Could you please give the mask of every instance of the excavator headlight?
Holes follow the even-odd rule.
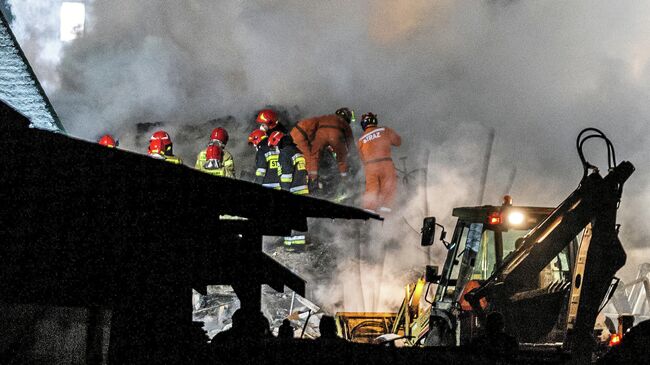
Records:
[[[508,214],[507,219],[509,224],[514,225],[519,225],[523,223],[525,218],[523,212],[513,211]]]

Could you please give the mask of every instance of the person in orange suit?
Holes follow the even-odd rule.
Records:
[[[318,178],[318,169],[322,153],[328,146],[331,147],[336,157],[338,168],[342,177],[346,178],[348,170],[347,158],[350,146],[353,138],[350,124],[353,119],[353,113],[347,108],[340,108],[334,114],[315,117],[306,119],[299,121],[291,131],[290,135],[300,150],[306,157],[306,161],[310,182],[316,182]]]
[[[391,149],[393,145],[397,147],[401,145],[401,137],[394,131],[387,127],[378,127],[377,115],[371,113],[367,113],[362,116],[361,125],[365,133],[358,140],[357,145],[361,160],[364,166],[366,181],[366,189],[363,198],[362,205],[365,209],[381,213],[390,213],[392,205],[397,189],[397,177],[396,170],[391,157]]]

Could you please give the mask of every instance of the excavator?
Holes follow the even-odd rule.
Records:
[[[583,168],[583,176],[577,188],[557,208],[512,206],[512,198],[506,196],[502,205],[455,208],[452,213],[457,220],[450,242],[446,240],[447,231],[432,217],[424,218],[421,246],[431,246],[436,240],[436,228],[442,228],[439,239],[447,250],[447,256],[440,275],[436,266],[427,266],[424,274],[417,282],[406,286],[406,293],[400,309],[391,316],[381,312],[382,323],[390,323],[389,330],[378,334],[375,342],[400,342],[405,346],[455,346],[468,344],[481,330],[487,314],[494,311],[501,312],[505,319],[507,332],[516,337],[521,347],[538,348],[548,347],[569,354],[575,363],[588,363],[596,347],[594,329],[597,315],[615,291],[618,280],[614,275],[625,264],[626,254],[618,238],[619,226],[615,220],[624,184],[636,168],[627,160],[617,164],[613,144],[602,132],[594,128],[587,128],[578,135],[576,145]],[[587,161],[583,152],[584,142],[598,138],[606,143],[608,159],[608,172],[603,178],[597,167]],[[353,328],[348,317],[345,312],[336,315],[340,336],[354,342],[356,332],[363,332],[363,327]],[[358,324],[377,322],[371,313],[355,313]]]

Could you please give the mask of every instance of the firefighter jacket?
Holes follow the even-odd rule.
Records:
[[[264,186],[280,190],[280,180],[278,172],[278,163],[279,153],[274,149],[270,149],[265,141],[259,145],[256,155],[256,163],[255,182],[260,183]]]
[[[206,149],[204,149],[198,154],[195,166],[196,169],[207,173],[216,176],[220,176],[224,177],[235,178],[235,168],[234,161],[230,153],[224,149],[223,152],[223,165],[221,168],[213,169],[206,169],[204,166],[207,161],[206,156]]]
[[[305,156],[307,165],[308,172],[314,176],[318,175],[319,164],[321,155],[326,146],[331,146],[335,152],[340,172],[347,172],[347,156],[350,146],[353,141],[352,131],[349,124],[345,120],[334,114],[314,117],[302,120],[298,122],[291,132],[291,136],[295,143]]]
[[[290,134],[293,140],[301,151],[306,155],[310,152],[310,147],[315,135],[316,131],[318,128],[319,117],[315,117],[301,120],[295,125]]]
[[[357,142],[360,157],[364,165],[391,160],[391,147],[396,146],[397,147],[401,145],[401,137],[394,131],[390,128],[386,127],[377,127],[373,126],[367,128]]]
[[[291,143],[280,150],[279,161],[279,167],[278,172],[280,179],[280,183],[283,190],[287,190],[295,194],[304,195],[309,193],[308,186],[308,174],[306,168],[305,158],[295,144]]]
[[[339,132],[346,146],[349,148],[353,140],[352,131],[349,124],[337,115],[331,114],[333,115],[324,115],[301,120],[295,126],[292,130],[291,133],[292,138],[300,148],[300,145],[295,141],[304,141],[305,144],[311,145],[317,136],[317,131],[320,129],[333,129]],[[307,153],[304,150],[303,153]]]
[[[348,149],[350,147],[353,141],[353,137],[351,128],[349,123],[340,117],[336,115],[327,115],[318,117],[319,120],[317,130],[318,130],[315,137],[317,139],[319,138],[318,134],[322,131],[328,130],[335,130],[342,140]]]

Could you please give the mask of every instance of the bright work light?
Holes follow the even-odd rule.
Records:
[[[523,223],[524,221],[524,214],[520,212],[510,212],[508,215],[508,223],[512,225],[518,225]]]

